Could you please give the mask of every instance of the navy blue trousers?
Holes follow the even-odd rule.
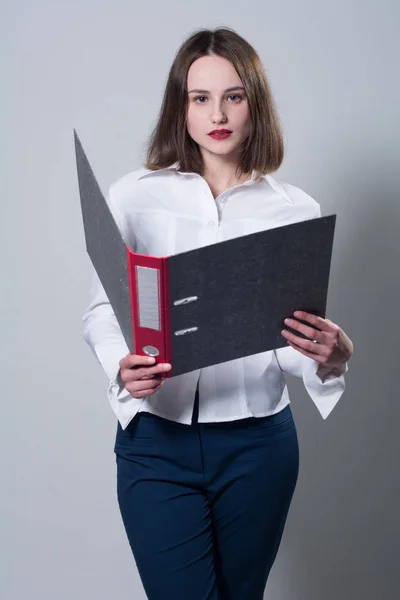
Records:
[[[147,597],[151,600],[262,600],[268,576],[277,554],[298,476],[299,456],[297,433],[290,406],[286,407],[276,415],[218,423],[198,423],[198,392],[191,425],[180,424],[148,413],[138,413],[124,431],[118,423],[115,447],[117,470],[117,489],[120,511],[129,542]]]

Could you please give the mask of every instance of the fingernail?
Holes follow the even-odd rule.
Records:
[[[165,364],[164,366],[164,370],[167,371],[171,369],[171,365],[169,364]]]
[[[153,357],[149,357],[148,359],[148,363],[149,363],[151,364],[155,362],[155,358]]]

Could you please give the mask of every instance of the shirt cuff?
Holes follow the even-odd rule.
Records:
[[[303,355],[302,368],[302,375],[304,384],[307,391],[317,408],[323,418],[326,419],[332,411],[342,395],[345,389],[345,382],[344,375],[348,370],[348,364],[346,363],[340,367],[332,368],[326,368],[317,361]]]
[[[322,382],[323,383],[328,380],[338,377],[345,374],[348,370],[348,362],[336,367],[327,367],[319,363],[316,373]]]
[[[120,367],[119,366],[119,361],[130,352],[125,343],[113,343],[111,344],[97,345],[93,348],[98,359],[109,379],[109,384],[107,390],[107,396],[112,409],[119,421],[123,429],[126,429],[129,423],[139,410],[143,402],[146,400],[147,396],[140,398],[134,398],[125,388],[124,384],[119,376]]]

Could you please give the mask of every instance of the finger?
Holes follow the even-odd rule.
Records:
[[[288,340],[288,344],[303,355],[313,359],[314,360],[320,363],[324,363],[325,361],[325,357],[315,353],[309,352],[289,341]]]
[[[315,354],[320,356],[327,357],[329,353],[329,349],[325,345],[321,344],[316,344],[308,339],[304,339],[300,337],[295,334],[285,330],[282,330],[282,334],[288,342],[290,342],[301,348],[309,353]]]
[[[312,340],[316,339],[319,343],[323,343],[325,338],[325,334],[319,330],[315,329],[296,320],[297,319],[285,318],[284,323],[292,329],[299,331]]]
[[[304,311],[295,311],[294,314],[295,317],[304,321],[306,321],[321,331],[330,332],[334,331],[337,326],[330,321],[323,318]]]
[[[158,391],[162,384],[156,388],[143,390],[142,391],[134,392],[131,393],[132,397],[139,399],[152,395]]]
[[[150,377],[155,375],[159,375],[168,371],[171,370],[171,365],[168,363],[162,363],[153,367],[142,367],[134,370],[135,376],[137,379],[141,379],[144,377]]]
[[[121,379],[126,382],[129,381],[139,380],[145,377],[150,378],[156,375],[162,374],[171,369],[171,365],[168,363],[162,363],[151,368],[150,366],[133,368],[125,368],[121,370]]]
[[[150,390],[152,391],[156,388],[160,386],[162,382],[160,378],[155,378],[151,380],[139,380],[128,382],[125,387],[133,396],[138,392],[141,392]]]
[[[141,355],[129,354],[123,358],[120,362],[121,368],[133,368],[139,366],[153,365],[155,362],[155,358]]]
[[[165,378],[164,374],[164,370],[160,370],[155,373],[151,374],[146,373],[138,379],[136,376],[134,380],[138,381],[145,380],[150,380],[155,378],[159,379],[163,381]],[[132,370],[127,371],[131,374]]]

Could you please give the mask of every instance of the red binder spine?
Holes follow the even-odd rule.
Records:
[[[166,289],[168,285],[168,277],[167,258],[150,256],[134,253],[127,246],[127,254],[128,274],[130,290],[133,337],[135,354],[142,355],[154,355],[157,363],[166,362],[171,362],[171,345],[169,341],[169,301],[167,301],[169,295]],[[171,370],[165,376],[171,377]]]
[[[169,258],[164,258],[162,264],[162,289],[163,293],[162,302],[164,309],[164,341],[167,360],[165,361],[171,364],[171,370],[166,373],[166,377],[171,377],[173,374],[174,366],[172,362],[172,337],[171,339],[172,332],[170,308],[170,292],[169,269]]]

